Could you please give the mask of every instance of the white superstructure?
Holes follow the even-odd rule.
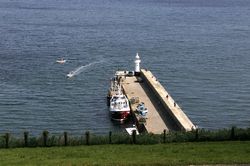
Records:
[[[118,121],[122,121],[126,119],[127,119],[130,114],[130,109],[129,102],[127,98],[123,93],[121,89],[120,83],[115,86],[119,89],[114,89],[115,94],[113,94],[110,100],[110,108],[111,118],[114,120]],[[115,82],[112,84],[116,84]]]

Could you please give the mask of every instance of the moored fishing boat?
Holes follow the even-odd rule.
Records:
[[[111,117],[112,120],[119,121],[123,121],[127,119],[129,117],[130,113],[130,109],[129,102],[127,98],[123,93],[121,89],[121,87],[116,78],[113,78],[111,82],[111,87],[109,91],[108,97],[109,103],[109,109]],[[109,99],[110,97],[110,101]]]
[[[121,121],[125,121],[123,120],[127,119],[130,114],[130,110],[129,103],[127,97],[123,94],[117,94],[113,96],[112,95],[110,102],[110,111],[112,120]]]

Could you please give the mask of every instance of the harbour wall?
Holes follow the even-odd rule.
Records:
[[[165,109],[165,114],[170,115],[171,117],[175,122],[179,128],[180,130],[189,131],[196,129],[195,125],[194,125],[171,96],[160,83],[157,79],[152,73],[151,71],[145,69],[141,69],[140,77],[143,79],[141,80],[143,80],[158,99],[161,104]]]

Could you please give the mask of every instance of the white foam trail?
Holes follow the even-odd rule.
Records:
[[[68,77],[72,77],[78,75],[79,74],[89,67],[95,64],[97,64],[105,61],[102,61],[104,60],[101,61],[93,62],[86,65],[85,65],[78,67],[72,71],[68,74],[67,75]]]

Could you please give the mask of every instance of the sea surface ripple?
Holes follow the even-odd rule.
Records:
[[[142,67],[151,70],[195,124],[202,128],[210,129],[227,128],[234,125],[240,127],[250,127],[250,64],[250,2],[246,0],[176,0],[84,0],[44,0],[40,1],[32,0],[0,0],[0,7],[0,133],[9,132],[20,135],[23,131],[29,131],[35,135],[40,134],[44,129],[54,133],[61,133],[65,131],[78,135],[88,130],[98,134],[104,134],[110,131],[121,131],[124,127],[110,121],[105,99],[109,85],[109,80],[117,69],[133,70],[133,61],[137,51],[140,55],[142,60]],[[66,78],[66,74],[80,66],[88,66],[71,80]],[[65,64],[57,64],[56,60],[62,58],[68,59]]]

